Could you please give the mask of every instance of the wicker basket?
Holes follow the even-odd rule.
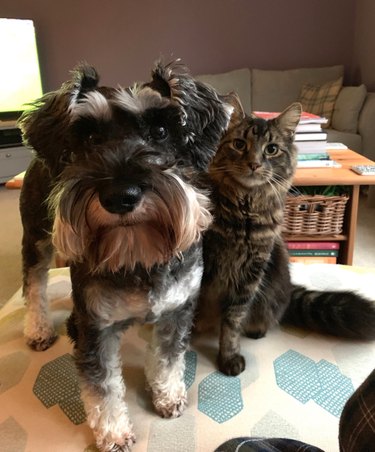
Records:
[[[284,234],[301,235],[333,235],[342,233],[346,205],[349,198],[347,195],[335,196],[314,195],[314,196],[305,195],[299,196],[288,196],[286,202],[283,229]]]

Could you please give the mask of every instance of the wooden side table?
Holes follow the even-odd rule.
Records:
[[[375,164],[374,162],[359,154],[350,150],[328,150],[330,157],[342,165],[340,168],[298,168],[295,175],[293,183],[294,186],[341,185],[349,186],[351,190],[350,198],[348,202],[345,214],[343,234],[331,236],[297,236],[285,235],[287,241],[338,241],[342,242],[338,259],[338,263],[342,264],[351,265],[353,261],[354,245],[357,223],[360,185],[375,185],[375,176],[362,176],[357,174],[349,168],[353,165],[370,164]]]

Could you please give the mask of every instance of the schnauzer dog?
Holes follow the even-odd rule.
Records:
[[[120,354],[120,333],[136,321],[154,323],[153,336],[146,359],[146,378],[151,390],[155,409],[162,417],[178,417],[186,405],[186,390],[183,378],[185,354],[202,273],[201,234],[211,222],[208,196],[196,181],[207,166],[229,121],[231,107],[212,88],[196,81],[177,63],[166,64],[158,63],[153,70],[151,82],[127,89],[102,87],[94,68],[83,64],[77,67],[72,76],[59,90],[46,94],[20,120],[25,142],[35,150],[36,156],[25,176],[20,204],[23,227],[23,289],[27,304],[25,335],[28,343],[34,350],[45,350],[57,339],[53,324],[49,316],[46,290],[47,275],[54,247],[68,260],[71,270],[73,310],[68,322],[68,333],[74,343],[74,354],[88,423],[93,430],[98,447],[103,451],[128,451],[135,440],[124,399],[125,385],[122,376]]]

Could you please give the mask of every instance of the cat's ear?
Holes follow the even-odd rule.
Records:
[[[235,92],[231,92],[223,97],[225,102],[230,105],[233,109],[231,114],[230,121],[228,127],[231,128],[235,126],[239,123],[242,122],[245,117],[245,113],[239,97],[237,93]]]
[[[283,111],[275,120],[279,127],[284,130],[288,130],[289,132],[294,134],[296,128],[300,120],[302,112],[302,105],[297,102],[292,104]]]

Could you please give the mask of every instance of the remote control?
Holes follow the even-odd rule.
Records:
[[[351,169],[358,174],[363,175],[375,175],[375,165],[368,164],[370,165],[355,165],[351,166]]]

